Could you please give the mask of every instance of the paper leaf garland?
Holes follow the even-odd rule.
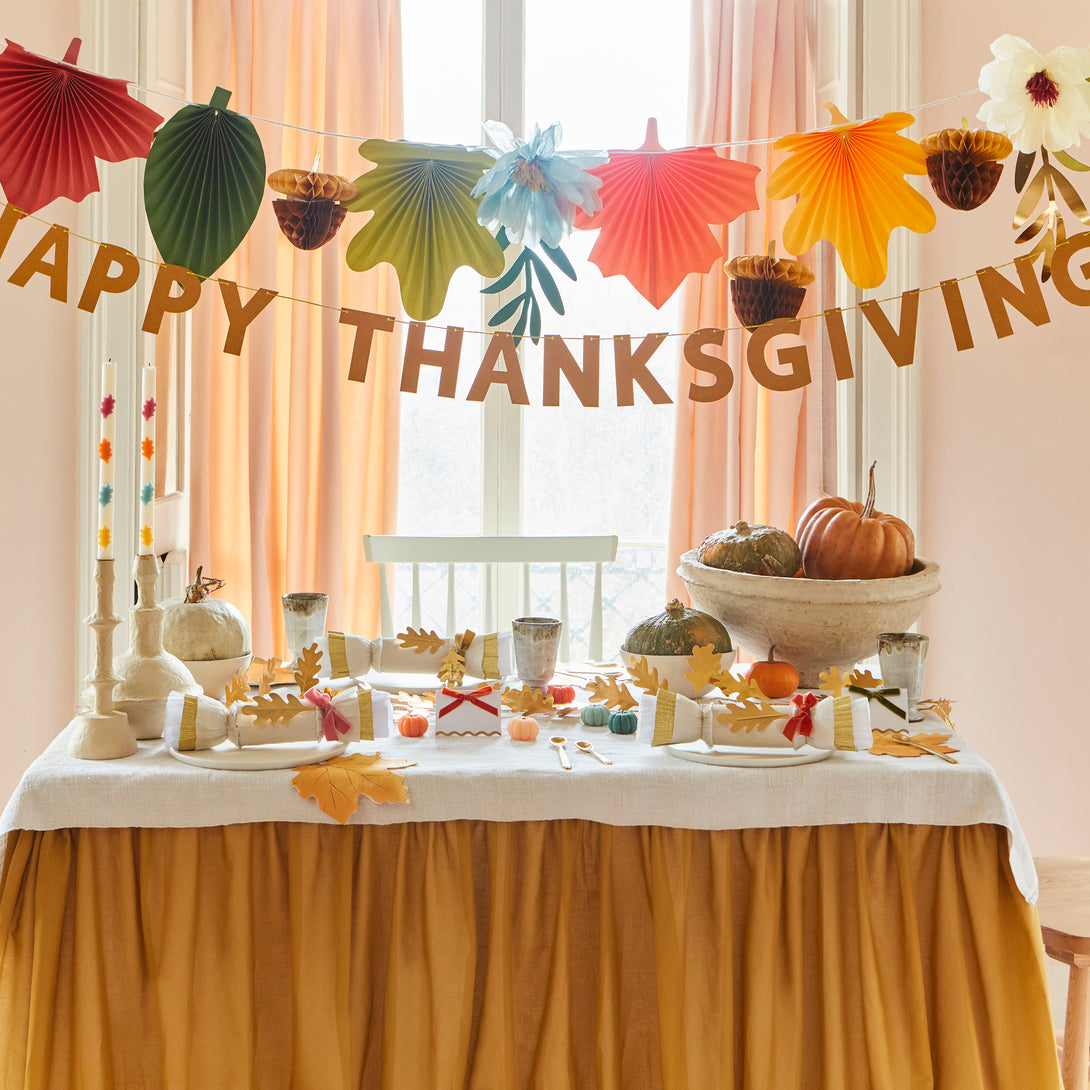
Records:
[[[723,251],[709,224],[728,224],[741,214],[759,208],[755,185],[757,166],[720,157],[711,146],[667,151],[658,142],[656,121],[649,120],[644,145],[633,151],[611,151],[609,163],[589,171],[602,179],[602,210],[592,217],[577,213],[576,227],[601,230],[588,258],[607,275],[624,275],[655,308],[662,307],[690,272],[707,273]]]
[[[0,181],[7,199],[24,212],[35,212],[61,195],[77,202],[100,188],[95,158],[113,162],[147,155],[155,129],[163,117],[130,97],[125,82],[82,71],[75,66],[81,40],[73,39],[61,63],[35,55],[10,40],[0,59]]]
[[[232,254],[248,232],[259,210],[265,183],[265,158],[256,127],[246,118],[226,108],[231,92],[217,88],[209,104],[184,106],[157,133],[147,160],[144,178],[144,194],[149,226],[163,260],[206,277],[215,272]]]
[[[894,228],[900,225],[923,234],[935,227],[936,215],[929,202],[904,179],[906,174],[927,174],[925,155],[917,142],[898,135],[898,131],[914,123],[911,113],[888,113],[875,120],[853,125],[829,106],[835,124],[828,129],[813,133],[797,133],[778,139],[773,148],[791,153],[773,172],[765,188],[769,199],[783,199],[798,193],[799,200],[784,226],[783,243],[790,252],[800,255],[824,238],[836,247],[847,276],[859,288],[874,288],[886,278],[888,241]]]
[[[373,210],[374,215],[348,244],[347,263],[353,270],[364,271],[386,261],[397,270],[403,306],[411,318],[427,321],[441,311],[451,278],[458,267],[468,265],[487,278],[498,276],[504,269],[503,253],[497,240],[477,220],[477,203],[469,194],[482,172],[494,163],[486,151],[371,139],[360,145],[360,154],[377,165],[357,179],[358,196],[346,205],[349,211]]]
[[[336,757],[321,764],[298,767],[292,782],[301,798],[314,798],[321,810],[343,825],[358,808],[360,795],[365,795],[375,802],[408,802],[408,793],[401,777],[391,769],[407,767],[408,761],[382,759],[380,753],[372,755],[354,754]]]

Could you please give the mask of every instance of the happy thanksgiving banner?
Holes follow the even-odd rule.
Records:
[[[748,330],[743,361],[760,384],[772,391],[798,390],[812,381],[811,360],[798,335],[803,320],[820,322],[838,381],[854,377],[844,314],[857,308],[897,367],[914,362],[921,288],[804,318],[798,316],[815,273],[796,257],[776,257],[776,247],[798,256],[827,241],[849,281],[864,292],[886,281],[889,239],[896,227],[924,235],[938,223],[933,203],[910,179],[926,175],[936,200],[967,213],[991,199],[1012,152],[1015,201],[1011,224],[1025,255],[937,285],[956,350],[965,351],[983,334],[967,319],[966,291],[981,292],[995,337],[1012,336],[1012,310],[1037,327],[1048,322],[1050,302],[1090,306],[1090,263],[1080,261],[1090,233],[1069,236],[1065,215],[1090,228],[1090,212],[1066,173],[1090,170],[1068,152],[1090,134],[1090,51],[1062,45],[1043,55],[1021,39],[1005,34],[990,45],[993,58],[979,71],[981,129],[950,126],[916,141],[900,134],[917,120],[912,112],[896,111],[855,122],[829,103],[829,126],[761,141],[780,154],[763,185],[764,202],[791,201],[791,212],[766,253],[728,256],[715,230],[761,210],[757,165],[722,154],[732,143],[665,149],[650,118],[642,146],[604,151],[562,151],[559,121],[521,138],[500,122],[485,121],[486,147],[354,138],[366,167],[354,180],[310,166],[268,167],[255,119],[228,109],[231,91],[217,86],[207,104],[186,103],[167,120],[129,94],[130,83],[78,68],[79,38],[57,62],[9,41],[0,56],[0,185],[8,202],[0,216],[0,257],[10,251],[19,263],[7,281],[17,287],[44,276],[53,300],[69,303],[69,229],[53,223],[28,248],[22,221],[60,196],[78,202],[99,188],[97,161],[143,160],[143,206],[158,253],[141,329],[157,334],[166,315],[186,312],[215,290],[228,322],[223,352],[240,355],[248,331],[279,294],[213,276],[250,234],[268,187],[280,232],[299,251],[325,247],[354,213],[367,213],[344,249],[348,268],[361,272],[386,264],[395,270],[407,324],[399,389],[417,392],[423,367],[438,369],[438,396],[454,398],[466,372],[474,375],[465,399],[482,402],[493,386],[503,386],[514,404],[558,406],[564,382],[583,406],[598,407],[607,391],[621,407],[634,405],[638,393],[656,405],[672,401],[651,370],[667,337],[683,337],[682,356],[696,373],[685,396],[709,403],[728,396],[737,376],[722,355],[727,329],[701,329],[685,334],[592,333],[571,339],[545,332],[548,315],[566,312],[560,285],[579,278],[563,247],[574,229],[596,233],[588,258],[606,277],[620,276],[655,308],[661,308],[689,276],[724,267],[739,328]],[[463,265],[481,274],[483,295],[507,294],[489,318],[481,358],[465,359],[463,327],[428,325],[443,309],[452,276]],[[121,246],[87,239],[97,249],[75,305],[93,314],[105,295],[129,292],[141,278],[141,259]],[[372,350],[403,319],[345,307],[338,320],[352,331],[348,380],[366,382]],[[517,349],[524,338],[543,346],[542,385],[531,399]],[[603,340],[611,343],[612,375],[603,376]]]

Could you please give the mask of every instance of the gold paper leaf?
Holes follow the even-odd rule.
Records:
[[[957,729],[951,715],[952,707],[952,703],[949,699],[943,698],[918,701],[917,706],[924,710],[930,710],[940,717],[953,732]]]
[[[464,656],[467,652],[475,637],[475,633],[471,630],[467,630],[463,633],[456,634],[454,641],[456,647],[459,653]]]
[[[877,755],[887,755],[899,757],[916,757],[926,755],[926,751],[897,740],[896,735],[900,732],[895,729],[887,730],[872,729],[873,744],[868,752]],[[959,752],[956,748],[947,746],[948,736],[941,733],[917,733],[908,737],[941,753],[950,753]]]
[[[320,809],[343,825],[358,808],[360,795],[364,795],[376,802],[408,802],[408,794],[401,777],[390,769],[407,767],[405,762],[385,760],[377,753],[373,755],[359,754],[343,755],[320,764],[300,767],[293,770],[298,773],[291,782],[302,798],[315,798]]]
[[[757,730],[764,730],[773,723],[789,718],[789,713],[775,707],[755,683],[736,678],[727,671],[717,682],[726,699],[726,708],[716,716],[718,721],[729,725],[731,731],[735,733],[743,730],[747,733]]]
[[[466,672],[464,656],[455,649],[451,649],[444,657],[438,673],[439,679],[449,686],[457,686],[461,684]]]
[[[694,646],[692,655],[687,659],[690,669],[684,675],[698,692],[706,686],[718,682],[722,671],[722,654],[714,652],[712,643],[705,646]]]
[[[633,696],[627,685],[616,678],[608,678],[597,676],[591,680],[587,686],[592,702],[603,703],[612,708],[627,710],[638,707],[639,702]]]
[[[305,702],[299,697],[293,694],[283,694],[272,693],[265,695],[260,695],[253,701],[255,710],[251,713],[258,723],[269,723],[289,721],[297,714],[308,709],[313,710],[313,706]]]
[[[413,650],[417,654],[428,652],[436,652],[447,646],[448,641],[440,636],[435,631],[417,630],[409,627],[406,631],[397,635],[397,639],[402,647]]]
[[[232,704],[248,700],[249,696],[249,686],[246,680],[245,671],[240,669],[233,676],[225,687],[225,703],[229,708]]]
[[[520,689],[509,687],[505,689],[501,695],[501,704],[522,715],[530,715],[535,713],[552,712],[554,704],[554,698],[540,689],[524,686]]]
[[[316,685],[319,676],[322,654],[316,642],[302,650],[295,664],[293,676],[302,694]]]
[[[819,674],[820,690],[830,693],[834,698],[842,695],[847,682],[839,668],[831,667]]]
[[[848,681],[849,684],[868,689],[877,689],[883,687],[881,679],[874,677],[869,670],[860,671],[856,670],[849,676]]]
[[[633,677],[636,686],[650,693],[654,693],[660,690],[669,690],[668,682],[660,681],[657,668],[649,667],[646,656],[640,656],[630,661],[629,670]]]

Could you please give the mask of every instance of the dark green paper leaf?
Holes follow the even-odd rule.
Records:
[[[1015,173],[1015,191],[1020,194],[1025,184],[1036,157],[1036,152],[1020,152],[1017,157]]]
[[[483,294],[496,294],[513,284],[520,274],[525,263],[528,251],[524,249],[514,261],[509,269],[497,280],[481,289]]]
[[[539,285],[552,308],[560,315],[564,315],[564,305],[555,281],[544,261],[535,254],[527,250],[537,276]],[[531,331],[533,326],[531,321]]]
[[[545,253],[564,274],[573,281],[577,279],[575,270],[567,256],[560,247],[551,247],[542,242],[542,248]]]
[[[525,293],[511,300],[503,306],[489,319],[488,324],[491,327],[500,325],[507,321],[515,312],[519,306],[525,304],[528,295]]]
[[[541,318],[541,309],[535,297],[531,296],[530,301],[530,314],[529,327],[531,339],[535,345],[540,341],[542,323]]]
[[[208,106],[183,106],[156,134],[147,159],[144,176],[144,197],[149,226],[163,260],[206,277],[215,272],[231,255],[248,233],[260,207],[265,183],[266,163],[261,143],[254,125],[246,118],[225,108],[231,93],[218,87]]]

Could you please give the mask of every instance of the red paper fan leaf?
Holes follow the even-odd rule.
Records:
[[[739,214],[759,208],[754,181],[760,167],[720,157],[712,147],[700,147],[666,151],[658,142],[656,121],[650,118],[644,145],[635,151],[610,151],[610,162],[589,171],[604,181],[599,191],[604,208],[592,217],[578,211],[576,227],[601,231],[588,257],[607,275],[624,275],[655,308],[662,307],[690,272],[706,273],[722,255],[722,247],[708,225],[731,223]]]
[[[9,202],[25,212],[35,212],[61,195],[77,202],[100,188],[95,157],[111,162],[147,156],[155,129],[164,118],[128,95],[126,82],[83,71],[74,67],[81,40],[73,39],[61,63],[30,53],[10,40],[0,58],[0,183]]]

